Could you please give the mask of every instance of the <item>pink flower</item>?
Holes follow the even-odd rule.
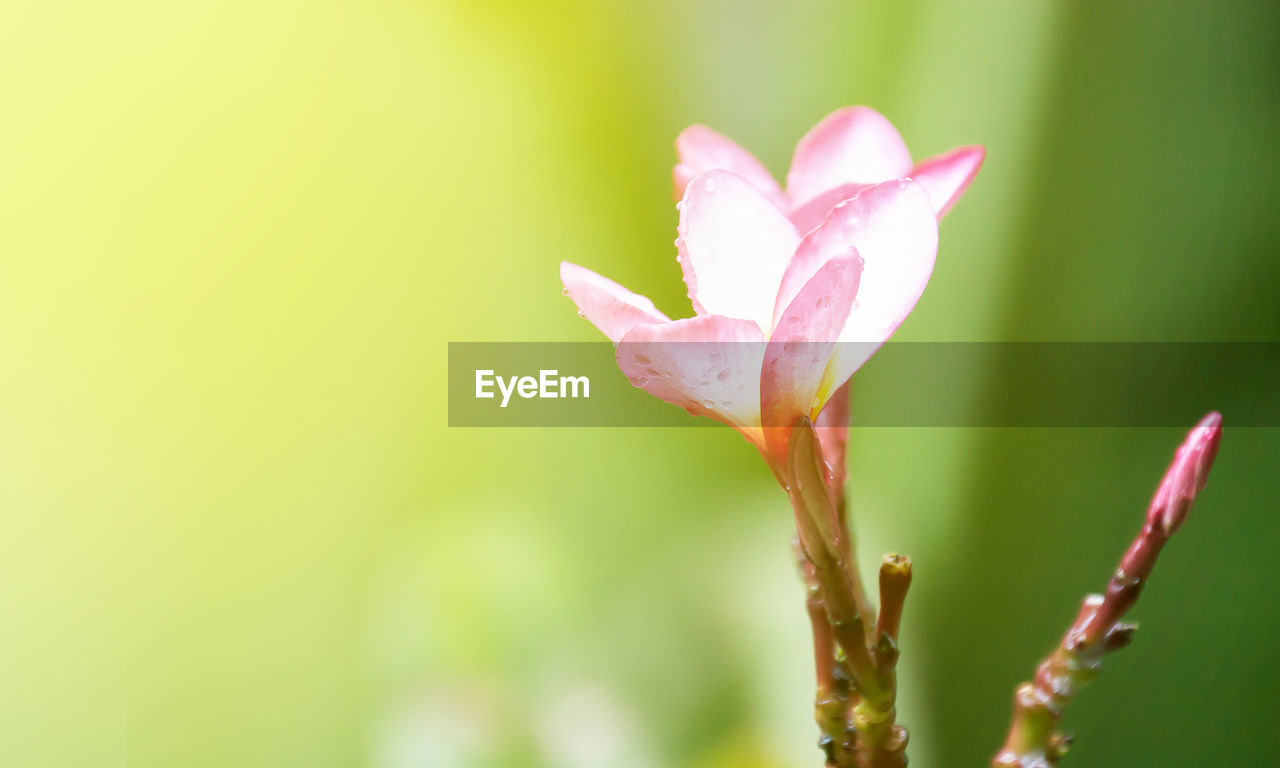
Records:
[[[730,170],[754,184],[772,203],[789,216],[800,233],[817,226],[836,203],[879,181],[909,177],[926,190],[940,220],[975,177],[986,155],[983,146],[960,147],[914,165],[903,139],[885,117],[869,107],[853,106],[837,110],[821,120],[798,142],[783,190],[758,160],[731,140],[705,126],[695,125],[684,130],[676,140],[679,161],[674,170],[675,195],[678,200],[693,177],[715,168]]]
[[[617,362],[632,384],[664,400],[731,425],[758,447],[776,471],[784,465],[790,424],[801,415],[815,420],[829,398],[898,327],[918,301],[934,266],[938,230],[931,198],[922,186],[905,178],[867,186],[835,206],[819,225],[802,237],[790,219],[757,186],[730,170],[712,169],[689,180],[681,202],[677,244],[680,263],[695,317],[671,321],[648,300],[582,267],[562,262],[561,280],[582,314],[617,345]]]
[[[927,190],[939,221],[951,208],[976,175],[986,155],[983,146],[960,147],[914,165],[904,141],[886,118],[869,107],[855,106],[839,109],[819,121],[798,143],[787,175],[785,192],[756,158],[726,137],[703,125],[690,126],[675,140],[679,159],[674,169],[675,195],[679,200],[692,178],[715,167],[733,171],[751,182],[804,233],[821,223],[833,206],[877,182],[908,176]],[[849,410],[848,393],[840,390],[814,424],[827,459],[833,470],[832,485],[843,486]]]

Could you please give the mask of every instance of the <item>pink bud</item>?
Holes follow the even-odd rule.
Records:
[[[1220,442],[1222,418],[1218,412],[1211,412],[1199,422],[1179,448],[1156,493],[1148,513],[1148,522],[1158,525],[1166,537],[1172,534],[1183,523],[1197,494],[1204,488]]]

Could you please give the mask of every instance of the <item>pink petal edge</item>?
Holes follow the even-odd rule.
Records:
[[[565,292],[577,305],[580,313],[615,344],[637,325],[649,323],[669,323],[669,318],[657,309],[650,299],[630,291],[617,283],[590,270],[566,261],[560,264],[560,275]]]
[[[911,178],[925,188],[931,198],[939,221],[951,209],[978,173],[985,159],[985,147],[978,145],[957,148],[923,161],[911,171]]]
[[[765,195],[774,205],[784,209],[787,202],[778,183],[764,166],[749,152],[725,136],[705,126],[695,124],[682,131],[675,141],[678,162],[673,171],[675,199],[681,200],[690,181],[699,174],[716,169],[728,170],[746,179]]]
[[[869,107],[853,106],[837,110],[822,119],[798,142],[786,180],[786,195],[792,206],[797,207],[830,189],[849,183],[869,184],[907,176],[912,168],[910,153],[900,135],[887,118]]]

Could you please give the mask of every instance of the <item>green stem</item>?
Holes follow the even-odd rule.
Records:
[[[798,568],[806,588],[806,608],[812,631],[816,678],[815,718],[820,730],[819,746],[827,757],[826,764],[834,768],[854,765],[855,735],[849,724],[850,678],[842,658],[838,657],[835,638],[827,618],[814,566],[805,556],[798,539],[792,539]]]
[[[826,482],[826,467],[811,423],[802,418],[793,428],[789,446],[787,467],[788,491],[796,518],[799,544],[810,568],[806,569],[822,606],[828,627],[840,651],[857,695],[851,697],[853,738],[837,742],[842,747],[853,741],[853,764],[859,768],[901,768],[905,766],[906,730],[896,724],[896,672],[897,651],[894,637],[886,633],[871,635],[876,626],[869,609],[864,611],[865,598],[853,575],[857,571],[838,508]],[[819,714],[820,725],[828,736],[837,724],[827,707]],[[828,751],[829,763],[844,768],[841,750]]]

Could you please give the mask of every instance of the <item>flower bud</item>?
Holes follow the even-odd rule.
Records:
[[[1222,418],[1217,412],[1211,412],[1199,422],[1179,448],[1156,493],[1148,513],[1148,522],[1158,526],[1166,538],[1179,528],[1184,521],[1197,494],[1204,488],[1220,442]]]

